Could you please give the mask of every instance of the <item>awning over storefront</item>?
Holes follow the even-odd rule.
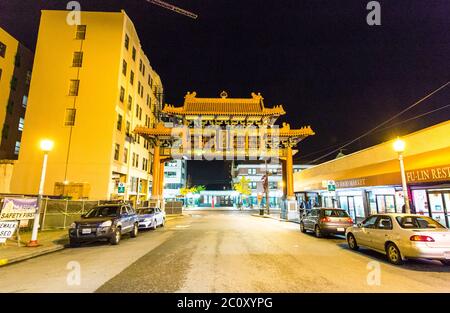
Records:
[[[401,180],[398,157],[392,146],[393,140],[329,161],[294,174],[294,188],[295,192],[326,189],[325,181],[334,180],[337,188],[352,188],[370,186],[401,185]],[[409,185],[431,182],[443,182],[450,181],[450,120],[402,137],[406,144],[404,158],[407,181]]]

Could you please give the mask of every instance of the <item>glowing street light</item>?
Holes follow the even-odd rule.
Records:
[[[405,213],[409,214],[411,213],[409,201],[409,197],[407,187],[405,169],[404,170],[403,154],[406,145],[404,141],[398,137],[397,138],[393,144],[394,151],[398,152],[398,156],[402,181],[402,186],[405,204]]]
[[[42,196],[44,191],[44,186],[47,166],[48,154],[53,148],[54,144],[53,140],[46,139],[40,140],[40,148],[44,153],[43,163],[42,167],[41,176],[39,187],[38,198],[38,208],[35,214],[34,220],[31,241],[26,245],[29,247],[37,247],[38,245],[37,239],[38,233],[39,224],[40,210],[42,200]]]

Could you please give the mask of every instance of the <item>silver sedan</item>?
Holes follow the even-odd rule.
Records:
[[[450,265],[450,230],[431,218],[426,216],[411,214],[393,214],[378,214],[370,216],[361,223],[346,230],[346,236],[348,244],[351,249],[356,250],[361,246],[386,254],[389,262],[398,265],[408,258],[421,258],[439,260],[445,265]]]

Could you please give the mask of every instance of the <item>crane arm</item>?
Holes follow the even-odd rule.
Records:
[[[191,12],[185,10],[173,5],[160,0],[145,0],[148,2],[159,6],[170,10],[175,12],[189,17],[195,19],[199,16]]]

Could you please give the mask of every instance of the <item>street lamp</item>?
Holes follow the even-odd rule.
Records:
[[[393,146],[394,150],[398,153],[398,157],[400,165],[400,169],[402,181],[402,187],[404,196],[405,206],[405,213],[409,214],[411,213],[410,209],[409,198],[407,187],[406,178],[403,159],[403,153],[405,149],[405,142],[398,137],[394,142]]]
[[[26,245],[29,247],[37,247],[38,245],[37,238],[39,225],[40,211],[41,204],[42,200],[42,196],[44,191],[44,185],[46,173],[48,156],[48,153],[53,149],[54,143],[52,140],[46,139],[40,140],[40,148],[44,153],[43,163],[42,168],[38,194],[38,208],[35,214],[34,220],[31,241]]]

